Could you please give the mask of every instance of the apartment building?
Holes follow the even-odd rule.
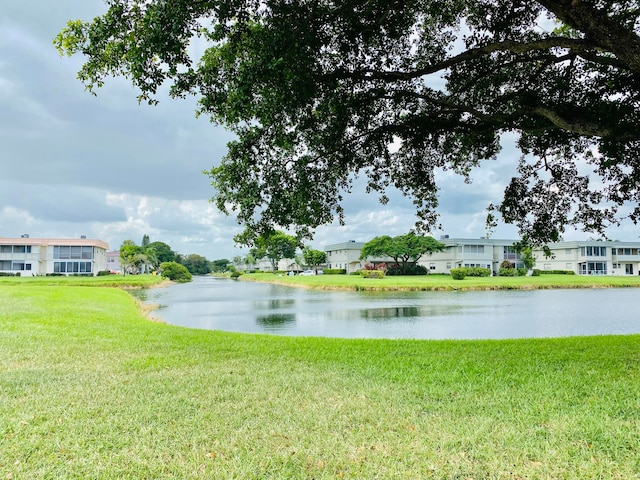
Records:
[[[627,242],[587,240],[552,243],[548,245],[552,256],[546,257],[543,249],[536,249],[533,253],[536,260],[535,268],[542,270],[568,270],[580,275],[640,275],[640,242]],[[441,273],[448,274],[452,268],[467,267],[476,267],[489,268],[494,274],[498,272],[501,264],[506,260],[518,268],[525,267],[520,255],[513,245],[518,240],[508,239],[489,239],[485,238],[473,239],[451,238],[444,236],[438,240],[446,246],[443,251],[421,257],[417,263],[428,269],[430,273]],[[367,261],[374,262],[393,262],[392,258],[359,259],[364,242],[351,241],[325,246],[328,268],[344,268],[349,273],[361,269]]]
[[[96,274],[101,271],[106,269],[106,252],[109,246],[106,242],[96,239],[88,239],[84,236],[78,239],[32,238],[27,235],[23,235],[19,238],[0,238],[0,272],[14,274],[18,273],[22,276],[30,276],[51,274],[78,275]]]

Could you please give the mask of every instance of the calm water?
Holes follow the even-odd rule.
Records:
[[[209,277],[195,277],[192,283],[146,290],[136,294],[145,301],[162,305],[153,315],[171,324],[195,328],[251,333],[263,333],[283,335],[355,338],[389,338],[456,339],[545,337],[640,333],[640,289],[542,290],[522,291],[436,292],[338,292],[317,291]]]

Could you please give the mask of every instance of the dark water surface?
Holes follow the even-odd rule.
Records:
[[[201,329],[212,329],[237,332],[301,336],[317,336],[351,338],[385,338],[458,339],[550,337],[640,333],[640,290],[631,288],[621,289],[591,289],[449,292],[381,292],[321,291],[209,277],[194,277],[194,282],[146,290],[136,293],[141,300],[162,306],[153,315],[171,324]]]

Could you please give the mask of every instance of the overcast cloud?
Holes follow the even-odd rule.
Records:
[[[115,251],[126,238],[139,243],[145,233],[154,241],[163,241],[182,254],[196,253],[214,259],[244,254],[246,250],[234,248],[232,237],[241,230],[234,219],[220,215],[209,201],[213,193],[208,177],[201,173],[219,162],[231,137],[229,133],[210,124],[205,117],[196,120],[194,102],[164,99],[155,107],[137,104],[135,90],[123,79],[113,79],[95,97],[86,92],[76,77],[82,58],[60,58],[51,41],[69,19],[89,20],[105,11],[107,6],[100,0],[8,0],[3,2],[0,21],[0,237],[17,237],[26,233],[34,237],[78,237],[82,235],[105,240]],[[514,171],[519,154],[507,146],[497,161],[488,163],[474,173],[474,184],[468,185],[454,175],[440,174],[442,231],[431,232],[436,238],[443,234],[458,237],[476,238],[486,234],[484,224],[487,204],[500,201],[504,187]],[[320,249],[327,244],[350,240],[365,241],[382,234],[405,234],[416,222],[412,202],[398,194],[390,194],[391,202],[383,207],[376,197],[358,189],[345,201],[346,225],[321,227],[311,245]],[[510,226],[500,226],[493,237],[516,238],[516,229]],[[630,229],[611,236],[623,240],[636,239]],[[565,238],[585,238],[585,234],[569,232]]]

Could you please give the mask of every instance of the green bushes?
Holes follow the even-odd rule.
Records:
[[[512,277],[520,276],[524,276],[527,274],[528,270],[525,268],[500,268],[498,272],[499,276],[514,276]]]
[[[331,268],[329,269],[324,269],[323,272],[324,274],[333,275],[346,274],[346,269]]]
[[[390,276],[395,275],[426,275],[429,273],[426,267],[419,265],[407,265],[404,271],[402,269],[399,265],[393,264],[388,266],[386,274]]]
[[[21,276],[20,272],[13,273],[9,272],[0,272],[0,276],[13,277],[17,277]]]
[[[466,276],[473,277],[487,277],[491,276],[491,269],[489,268],[475,267],[465,267],[466,272]]]
[[[380,279],[384,278],[385,274],[382,270],[360,270],[360,275],[364,278],[376,279]]]
[[[458,280],[462,280],[468,276],[471,277],[487,277],[491,276],[491,268],[475,267],[462,267],[458,268],[450,269],[450,273],[453,279]]]
[[[450,270],[450,274],[454,280],[463,280],[466,276],[466,268],[455,268]]]
[[[183,283],[189,282],[192,280],[192,276],[188,269],[183,265],[176,262],[164,262],[160,264],[160,268],[162,276],[163,277],[176,282]]]
[[[230,278],[235,279],[239,278],[242,274],[241,273],[237,271],[233,271],[230,275]]]
[[[570,275],[575,275],[575,271],[565,270],[539,270],[540,275],[541,274],[551,274]]]
[[[104,271],[99,271],[97,272],[97,276],[107,276],[113,274],[108,270],[102,270]]]

